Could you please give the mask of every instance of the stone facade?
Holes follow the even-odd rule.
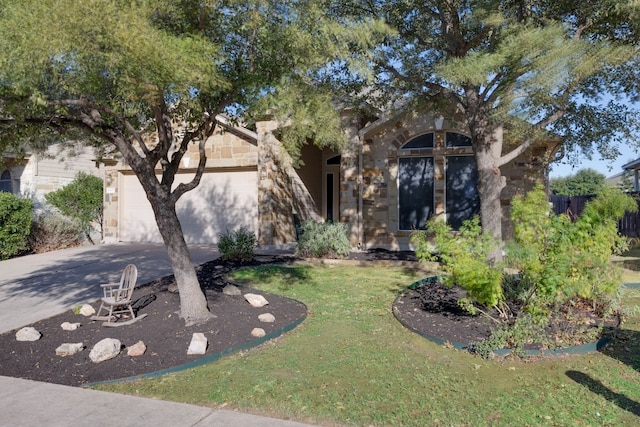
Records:
[[[256,123],[256,132],[226,124],[206,144],[207,162],[205,172],[244,170],[255,168],[257,175],[257,223],[256,234],[261,245],[279,245],[295,241],[294,214],[301,220],[310,219],[319,220],[330,219],[347,224],[351,244],[358,249],[384,248],[392,250],[410,249],[411,230],[401,230],[399,208],[399,159],[407,157],[427,157],[433,159],[434,215],[446,215],[446,156],[474,156],[471,146],[446,147],[445,140],[447,132],[466,134],[461,117],[444,118],[430,114],[402,114],[361,127],[347,112],[344,117],[349,143],[341,153],[310,146],[303,148],[299,165],[294,162],[274,135],[277,124],[267,119]],[[510,202],[514,195],[526,193],[540,179],[546,180],[545,164],[556,148],[556,143],[536,145],[501,171],[508,181],[502,193],[503,217],[503,234],[508,237],[512,231],[509,219]],[[113,161],[105,169],[105,192],[104,233],[107,241],[118,241],[118,217],[121,199],[121,180],[132,172],[123,162]],[[425,133],[432,133],[434,137],[433,148],[402,149],[405,143]],[[183,170],[193,172],[199,161],[197,146],[193,143],[183,161]]]
[[[352,242],[359,242],[359,246],[366,249],[379,248],[394,250],[405,250],[411,247],[410,241],[411,231],[401,230],[399,220],[398,157],[424,156],[434,158],[434,215],[445,215],[445,156],[473,156],[472,147],[445,147],[445,136],[446,132],[465,133],[460,117],[444,118],[431,115],[415,116],[406,114],[360,131],[361,162],[360,177],[356,171],[358,163],[357,155],[344,155],[341,167],[341,221],[349,224],[351,232],[350,238]],[[546,183],[545,159],[549,158],[556,147],[556,143],[535,145],[500,171],[506,178],[506,186],[501,195],[503,210],[503,231],[505,238],[512,234],[512,226],[509,218],[511,201],[516,194],[522,194],[531,189],[540,179]],[[434,147],[399,151],[401,147],[413,138],[426,133],[434,133]],[[360,225],[353,225],[358,197],[361,205]]]

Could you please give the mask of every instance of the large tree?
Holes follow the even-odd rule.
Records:
[[[605,182],[606,176],[592,169],[588,168],[579,170],[575,174],[564,177],[552,178],[549,183],[549,188],[552,194],[556,195],[575,196],[599,194],[606,186]]]
[[[368,46],[376,29],[383,28],[372,19],[354,21],[325,16],[321,3],[312,1],[259,0],[251,1],[229,0],[0,0],[0,151],[28,145],[34,149],[59,138],[81,139],[103,151],[117,151],[135,173],[147,196],[168,252],[180,293],[182,318],[190,325],[204,321],[212,317],[197,278],[176,212],[176,203],[182,195],[198,186],[206,163],[204,144],[217,125],[216,115],[225,112],[238,114],[258,106],[282,117],[303,119],[313,105],[313,113],[324,118],[316,121],[306,119],[304,128],[291,126],[289,146],[295,150],[299,142],[312,136],[321,143],[336,142],[339,122],[337,112],[325,106],[330,99],[321,84],[313,84],[330,63],[353,63],[352,53]],[[198,144],[201,159],[191,182],[175,185],[174,180],[189,144]]]
[[[356,1],[343,0],[336,2],[341,13],[363,16],[380,16],[397,31],[395,36],[389,36],[379,48],[374,62],[379,79],[377,90],[366,92],[388,103],[394,98],[402,97],[447,115],[451,110],[462,115],[470,134],[477,161],[482,226],[484,231],[502,239],[500,194],[506,182],[500,168],[511,162],[535,143],[553,132],[563,138],[567,147],[583,147],[587,156],[594,145],[604,156],[616,156],[616,143],[636,143],[637,115],[629,106],[624,95],[636,90],[638,79],[631,78],[637,70],[637,51],[638,2],[629,0],[598,0],[587,2],[564,0],[371,0]],[[501,257],[498,249],[492,259]],[[611,96],[605,100],[601,97],[606,93]]]

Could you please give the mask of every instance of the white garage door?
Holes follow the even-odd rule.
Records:
[[[198,187],[182,196],[177,204],[177,211],[187,243],[217,243],[219,233],[234,230],[244,226],[257,233],[258,213],[257,208],[258,194],[257,171],[235,171],[233,172],[208,172],[204,174]],[[120,241],[131,242],[162,242],[152,210],[144,192],[136,177],[132,175],[120,175],[122,199],[120,205]],[[191,181],[193,173],[176,175],[176,184]]]

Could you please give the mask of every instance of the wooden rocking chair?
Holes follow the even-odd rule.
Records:
[[[121,326],[132,323],[146,316],[146,314],[136,317],[132,305],[132,297],[137,279],[137,269],[135,265],[130,264],[125,267],[119,283],[105,284],[100,285],[103,289],[104,295],[101,299],[101,305],[96,315],[91,317],[92,320],[105,321],[102,326]],[[127,321],[115,323],[116,321],[125,316],[131,317]],[[106,315],[102,315],[103,309]]]

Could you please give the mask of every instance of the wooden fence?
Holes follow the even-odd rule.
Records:
[[[594,197],[594,195],[578,196],[563,196],[551,195],[550,200],[555,214],[566,214],[575,220],[580,214],[584,208],[585,203]],[[640,208],[638,213],[628,213],[618,222],[618,229],[619,233],[628,237],[640,237]],[[640,193],[634,192],[629,194],[635,197],[638,202],[640,207]]]

